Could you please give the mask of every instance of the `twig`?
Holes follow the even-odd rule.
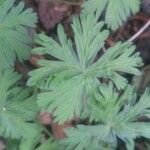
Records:
[[[128,40],[128,42],[132,42],[133,41],[141,34],[150,26],[150,19],[139,31]]]

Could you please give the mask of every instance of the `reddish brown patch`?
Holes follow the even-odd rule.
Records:
[[[38,13],[40,21],[45,29],[48,30],[54,28],[54,26],[58,23],[63,20],[66,15],[67,11],[69,10],[70,6],[65,4],[62,4],[56,1],[40,0],[39,0],[38,5]]]

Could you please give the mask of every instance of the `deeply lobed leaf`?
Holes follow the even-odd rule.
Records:
[[[17,6],[14,6],[14,4],[15,0],[6,0],[6,1],[1,4],[3,5],[0,5],[0,49],[0,62],[1,68],[5,68],[13,65],[16,59],[17,59],[20,61],[22,61],[28,59],[30,55],[31,46],[32,42],[32,38],[29,35],[27,28],[33,28],[37,25],[34,24],[37,22],[37,17],[35,13],[33,13],[32,9],[28,9],[24,10],[24,2],[19,3]]]
[[[16,85],[16,81],[20,80],[20,76],[16,73],[15,73],[11,70],[5,70],[2,72],[0,72],[0,99],[0,135],[1,135],[7,138],[18,139],[22,137],[27,137],[25,138],[31,137],[37,135],[40,130],[39,129],[38,125],[34,123],[28,123],[32,121],[34,121],[38,110],[35,100],[35,96],[30,97],[31,92],[27,89],[22,89]]]
[[[114,149],[117,145],[117,138],[118,138],[125,142],[128,150],[134,150],[134,139],[141,137],[150,138],[150,123],[142,121],[139,123],[138,119],[145,116],[149,117],[150,109],[150,105],[149,101],[150,97],[150,90],[146,90],[139,100],[137,102],[137,97],[132,87],[130,86],[127,87],[122,95],[119,95],[113,88],[112,84],[110,82],[109,87],[105,85],[100,86],[99,89],[91,98],[96,100],[90,102],[91,107],[90,109],[91,113],[90,117],[91,121],[95,121],[96,125],[79,125],[75,128],[70,128],[66,129],[67,138],[62,141],[63,144],[65,144],[68,150],[71,149],[89,149],[93,150],[95,149],[99,149],[99,147],[112,146],[108,149]],[[94,146],[91,149],[90,145]],[[114,146],[114,148],[111,147]]]
[[[28,86],[37,86],[41,91],[46,90],[46,93],[42,92],[38,97],[38,105],[45,111],[53,112],[53,114],[57,121],[61,123],[65,122],[67,120],[71,119],[75,116],[86,116],[88,107],[88,98],[91,93],[95,90],[100,83],[98,78],[107,78],[112,80],[116,85],[120,89],[125,87],[128,81],[120,75],[119,76],[119,72],[139,75],[140,73],[137,68],[142,65],[142,61],[138,53],[134,53],[135,47],[130,43],[118,43],[113,47],[109,49],[102,57],[95,61],[95,58],[98,52],[103,46],[104,42],[108,35],[108,30],[102,30],[103,24],[102,22],[97,22],[97,17],[91,13],[91,15],[81,14],[80,18],[76,17],[74,18],[72,26],[74,32],[74,36],[75,46],[73,46],[72,41],[68,39],[61,24],[58,27],[58,42],[51,38],[40,34],[36,42],[41,46],[34,49],[33,48],[33,52],[37,54],[48,54],[57,59],[55,60],[41,60],[38,62],[41,67],[33,71],[29,74],[31,77],[28,82]]]
[[[131,0],[133,1],[127,0],[88,0],[87,2],[83,3],[83,12],[88,13],[97,13],[98,16],[101,16],[104,11],[105,13],[105,21],[109,28],[113,29],[111,30],[116,30],[118,27],[122,25],[124,21],[126,21],[128,17],[132,14],[134,14],[138,12],[140,8],[140,0]],[[105,10],[106,8],[106,12]]]

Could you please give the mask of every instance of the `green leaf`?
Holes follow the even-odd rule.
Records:
[[[19,150],[19,146],[20,142],[18,140],[6,139],[6,149],[9,150]]]
[[[16,81],[20,79],[20,76],[16,73],[15,73],[11,70],[5,70],[2,72],[0,72],[0,121],[0,128],[1,126],[0,135],[1,135],[7,138],[18,139],[22,137],[28,137],[28,138],[38,134],[39,131],[40,133],[40,128],[37,124],[33,123],[28,123],[34,121],[37,113],[38,112],[38,108],[35,101],[35,96],[30,96],[31,93],[29,89],[21,89],[21,88],[17,86]]]
[[[47,139],[47,140],[42,138],[44,138],[44,137],[40,135],[30,138],[24,139],[22,139],[20,143],[19,150],[59,150],[60,147],[59,146],[58,142],[52,138]]]
[[[29,75],[31,76],[27,84],[30,86],[35,86],[41,90],[41,94],[39,94],[37,103],[41,107],[43,111],[47,111],[53,113],[55,120],[62,123],[75,117],[87,117],[88,109],[89,97],[97,87],[100,83],[98,79],[101,78],[111,79],[116,85],[120,89],[124,88],[127,84],[127,80],[120,75],[119,76],[119,72],[123,73],[127,73],[139,75],[140,71],[136,68],[142,65],[142,61],[138,53],[134,53],[135,48],[132,44],[127,42],[123,43],[120,42],[113,47],[107,50],[107,51],[100,59],[96,59],[97,52],[104,46],[104,42],[108,35],[108,30],[102,30],[103,26],[103,22],[97,22],[97,17],[93,14],[81,14],[80,18],[74,17],[72,26],[74,33],[74,38],[75,46],[73,46],[72,41],[68,39],[61,25],[58,26],[58,36],[59,42],[45,35],[40,34],[36,41],[39,46],[32,51],[37,54],[48,54],[56,58],[56,60],[41,60],[38,62],[41,67],[37,69],[30,72]]]
[[[127,80],[121,76],[120,77],[119,72],[122,72],[132,74],[140,75],[140,71],[135,67],[138,66],[142,66],[142,61],[140,57],[138,56],[141,55],[137,52],[138,53],[134,53],[135,51],[135,46],[134,46],[130,43],[127,42],[123,43],[119,42],[114,46],[108,49],[106,53],[96,62],[89,68],[89,73],[94,77],[108,78],[112,80],[116,85],[119,89],[121,89],[125,87],[127,83]]]
[[[91,98],[90,105],[91,106],[89,109],[91,112],[90,116],[91,121],[95,121],[96,125],[79,125],[75,128],[69,128],[65,130],[67,135],[66,139],[62,140],[62,144],[66,145],[66,149],[78,149],[82,150],[87,149],[94,150],[105,145],[110,145],[117,148],[117,138],[118,138],[125,142],[126,146],[128,150],[134,150],[134,140],[139,137],[144,137],[150,139],[150,122],[140,121],[139,123],[138,119],[147,115],[150,114],[150,105],[149,101],[150,97],[150,90],[146,90],[144,94],[142,95],[140,99],[137,99],[136,94],[133,89],[133,87],[129,86],[125,89],[124,93],[121,95],[113,89],[112,82],[108,85],[102,85],[99,87],[99,91],[95,92],[93,96],[91,94]],[[109,148],[112,149],[114,148]]]
[[[6,0],[0,0],[0,6],[4,1]]]
[[[3,5],[0,5],[0,49],[0,62],[1,68],[7,67],[14,64],[14,63],[17,58],[20,62],[21,61],[28,59],[30,55],[31,46],[32,42],[32,38],[29,35],[27,28],[34,28],[37,21],[37,17],[35,13],[33,13],[32,9],[28,9],[24,10],[24,2],[19,3],[17,6],[14,6],[14,4],[15,0],[6,0],[6,1],[1,4]]]
[[[84,103],[84,99],[83,95],[84,87],[85,83],[82,81],[80,81],[80,77],[79,79],[73,79],[66,81],[63,83],[59,84],[57,88],[51,92],[44,92],[38,95],[38,105],[42,107],[43,111],[45,110],[46,111],[53,112],[53,114],[55,117],[55,121],[57,121],[61,123],[65,121],[67,120],[65,119],[71,119],[75,116],[80,116],[82,112],[82,111],[86,109],[86,99],[85,102],[85,106]],[[79,99],[83,98],[83,101]]]
[[[124,21],[126,21],[128,17],[130,17],[131,14],[133,14],[133,15],[139,11],[140,7],[140,0],[131,0],[133,1],[127,0],[88,0],[87,2],[83,3],[83,12],[87,13],[89,13],[87,14],[96,12],[98,16],[102,16],[101,15],[105,10],[105,21],[109,28],[113,29],[111,30],[116,30],[118,27],[122,25]]]
[[[71,128],[65,129],[67,136],[68,137],[60,142],[64,145],[66,145],[66,150],[74,149],[75,150],[85,150],[83,149],[90,150],[105,149],[110,150],[114,149],[114,145],[116,145],[117,140],[116,138],[110,130],[109,127],[103,125],[91,126],[78,125],[77,128]],[[107,142],[108,142],[112,145],[111,146],[106,143]],[[105,142],[101,141],[105,139],[106,140]]]
[[[59,150],[59,148],[60,148],[58,144],[55,140],[51,139],[48,139],[47,141],[40,145],[42,146],[39,147],[35,149],[37,150]]]
[[[37,145],[38,143],[39,145],[39,142],[41,135],[36,136],[38,135],[34,136],[36,137],[33,136],[32,138],[26,138],[22,139],[19,146],[19,150],[35,150],[35,148]]]

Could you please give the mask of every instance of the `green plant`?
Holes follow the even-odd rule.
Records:
[[[127,20],[128,17],[132,14],[134,14],[138,12],[140,8],[140,0],[131,0],[133,1],[127,0],[88,0],[88,1],[84,3],[82,7],[83,7],[83,11],[87,13],[95,13],[99,16],[101,16],[104,11],[105,13],[105,21],[109,28],[113,29],[111,30],[115,30],[120,26],[121,26],[123,22]]]
[[[6,0],[0,0],[0,6],[4,1]]]
[[[28,138],[33,136],[37,136],[38,132],[38,125],[35,123],[31,123],[31,121],[34,121],[36,117],[38,110],[36,105],[35,96],[30,96],[31,92],[28,88],[22,88],[18,86],[16,82],[20,79],[20,75],[19,75],[11,70],[6,71],[6,70],[0,72],[0,135],[6,138],[17,139],[24,138]]]
[[[41,137],[38,138],[30,139],[22,141],[20,145],[19,150],[59,150],[59,146],[58,142],[51,138],[48,138],[50,139],[44,141],[44,142],[40,143],[40,142],[42,140],[40,139]],[[37,147],[37,145],[39,142],[40,144],[40,146]]]
[[[149,102],[150,96],[150,91],[148,88],[145,92],[138,100],[135,90],[134,92],[133,87],[129,86],[126,87],[124,93],[120,95],[114,90],[112,82],[108,85],[101,85],[97,91],[91,96],[90,107],[90,114],[91,112],[90,122],[94,121],[96,123],[93,125],[79,125],[75,128],[66,129],[67,137],[69,137],[62,142],[67,146],[66,150],[74,149],[75,150],[81,150],[85,149],[88,150],[109,149],[111,150],[117,148],[117,138],[118,138],[125,142],[128,150],[134,150],[134,139],[141,137],[150,138],[150,123],[144,121],[139,121],[140,118],[145,117],[150,117],[150,100]]]
[[[20,62],[21,61],[28,59],[30,55],[31,46],[32,42],[32,38],[27,34],[29,34],[27,30],[28,27],[31,28],[35,27],[35,23],[37,22],[37,18],[36,14],[32,12],[32,9],[28,9],[24,10],[24,2],[20,2],[17,6],[14,6],[14,4],[15,0],[6,0],[6,1],[1,4],[3,5],[0,5],[0,68],[7,68],[8,66],[12,66],[16,60],[17,58]]]
[[[141,66],[142,62],[140,56],[139,58],[139,53],[134,53],[136,47],[131,45],[133,44],[127,42],[123,43],[119,42],[113,47],[108,50],[102,57],[95,61],[95,58],[99,50],[103,47],[105,39],[108,37],[108,30],[102,30],[103,22],[97,22],[97,18],[93,14],[89,15],[82,14],[80,18],[74,17],[72,26],[74,33],[75,48],[73,47],[71,39],[68,39],[61,25],[58,26],[58,33],[59,43],[51,38],[41,34],[40,34],[35,42],[41,46],[34,49],[33,52],[37,54],[48,54],[58,59],[59,60],[41,60],[37,63],[42,67],[33,71],[29,74],[31,77],[28,82],[28,86],[36,86],[41,90],[41,94],[38,95],[38,99],[37,103],[44,111],[53,112],[56,121],[62,123],[74,117],[86,117],[87,111],[88,111],[87,107],[87,98],[95,89],[99,84],[98,78],[104,78],[111,79],[114,83],[120,89],[125,87],[128,81],[118,73],[120,72],[134,74],[138,75],[140,73],[137,67]]]
[[[9,139],[7,139],[6,146],[7,149],[10,150],[59,150],[59,146],[58,142],[51,138],[47,139],[49,140],[44,139],[43,141],[44,136],[43,138],[39,133],[39,135],[33,138],[32,136],[32,138],[22,139],[21,141]]]
[[[128,0],[88,0],[83,5],[83,10],[80,16],[73,17],[72,29],[74,34],[73,38],[69,39],[62,25],[58,25],[57,32],[58,38],[54,39],[43,34],[37,35],[35,42],[36,46],[33,50],[33,54],[44,55],[44,59],[38,61],[39,67],[29,73],[29,79],[27,83],[27,88],[21,81],[21,76],[12,69],[16,60],[22,61],[29,59],[32,43],[32,39],[28,33],[28,28],[34,28],[37,21],[37,15],[30,9],[24,9],[24,2],[18,3],[14,0],[0,0],[0,93],[0,137],[6,138],[6,149],[11,150],[61,150],[112,150],[117,148],[118,144],[118,139],[125,143],[128,150],[134,150],[134,140],[139,137],[150,138],[150,124],[148,119],[150,118],[150,91],[148,88],[143,95],[139,97],[133,87],[128,84],[128,80],[124,76],[125,74],[140,75],[139,67],[143,64],[138,52],[135,51],[135,46],[130,42],[118,42],[113,46],[109,48],[104,53],[102,50],[105,46],[105,40],[109,37],[109,32],[106,28],[105,23],[97,20],[105,11],[105,21],[112,30],[117,29],[131,14],[135,14],[139,9],[140,0],[133,0],[130,4]],[[68,121],[73,126],[70,122],[72,120],[78,120],[81,122],[76,121],[74,127],[64,129],[67,137],[62,140],[58,141],[52,137],[51,132],[41,125],[42,121],[37,116],[40,111],[52,113],[51,124],[64,124]]]

